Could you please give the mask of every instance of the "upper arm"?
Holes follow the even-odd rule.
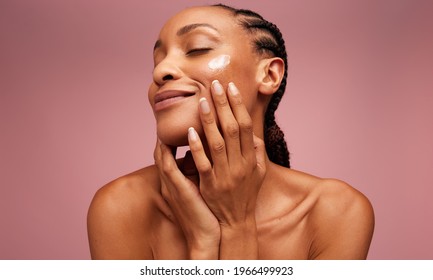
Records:
[[[366,197],[362,194],[343,182],[335,180],[328,180],[323,187],[322,193],[314,210],[313,216],[313,220],[315,231],[314,239],[312,245],[311,257],[315,259],[366,259],[374,230],[374,215],[372,206]]]
[[[137,192],[126,179],[119,179],[100,189],[95,195],[89,209],[87,218],[88,234],[91,255],[92,259],[152,259],[152,255],[150,247],[148,243],[149,231],[149,210],[142,196],[137,196]]]

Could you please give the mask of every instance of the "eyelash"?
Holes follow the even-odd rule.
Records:
[[[186,52],[186,55],[189,56],[198,56],[198,55],[206,53],[214,49],[210,48],[194,48],[196,49],[192,49]],[[158,64],[159,63],[154,63],[154,69]]]
[[[213,49],[211,48],[195,48],[197,49],[192,49],[188,51],[187,51],[186,55],[190,56],[193,55],[197,55],[208,52],[209,51]]]

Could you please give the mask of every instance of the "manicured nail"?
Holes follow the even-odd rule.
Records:
[[[239,94],[239,90],[237,88],[234,84],[235,83],[231,82],[228,85],[230,94],[233,96],[237,96]]]
[[[218,80],[214,80],[212,83],[213,89],[214,89],[214,93],[218,95],[222,95],[223,93],[223,88],[219,81]]]
[[[210,113],[210,109],[208,101],[207,102],[206,98],[202,97],[199,101],[200,105],[200,110],[201,108],[202,113],[206,114]]]
[[[197,133],[193,127],[190,127],[188,130],[188,136],[189,140],[194,142],[198,140],[198,136]]]

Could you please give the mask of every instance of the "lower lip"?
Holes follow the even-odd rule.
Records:
[[[193,96],[177,96],[179,97],[175,97],[163,100],[156,103],[155,103],[154,107],[154,111],[160,111],[165,109],[186,99]]]

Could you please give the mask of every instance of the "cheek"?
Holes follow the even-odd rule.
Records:
[[[257,92],[257,89],[254,82],[255,80],[255,68],[253,63],[247,63],[251,61],[251,57],[234,58],[227,54],[221,54],[209,60],[206,71],[207,79],[211,82],[216,79],[220,81],[226,90],[229,82],[234,82],[242,94],[244,103],[249,111],[251,111]]]
[[[226,90],[229,82],[234,82],[239,89],[243,97],[244,102],[250,112],[254,102],[254,97],[257,93],[257,89],[255,83],[255,68],[253,63],[249,63],[252,59],[241,57],[241,60],[237,57],[232,57],[227,54],[222,54],[217,56],[213,57],[206,61],[202,61],[194,65],[193,69],[195,69],[195,75],[204,83],[206,87],[210,87],[212,80],[219,80]]]
[[[198,70],[201,77],[200,77],[206,85],[210,85],[213,80],[219,80],[222,84],[227,83],[233,78],[233,74],[231,70],[231,59],[230,55],[222,54],[211,58],[207,60],[200,63],[200,65],[197,65],[196,71]]]
[[[231,58],[230,55],[221,55],[211,59],[208,63],[208,67],[211,71],[218,72],[223,71],[230,63]]]

